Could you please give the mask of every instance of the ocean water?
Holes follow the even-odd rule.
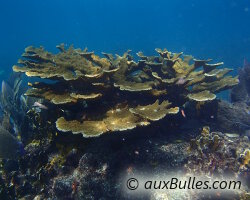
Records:
[[[195,184],[198,190],[184,191],[185,195],[181,197],[180,190],[165,191],[147,190],[138,193],[147,197],[134,198],[130,192],[138,188],[128,188],[129,179],[133,179],[132,186],[143,186],[144,178],[167,178],[173,172],[181,181],[192,176],[202,180],[204,175],[212,180],[219,178],[225,183],[228,178],[242,181],[241,193],[229,189],[232,194],[229,199],[249,199],[250,161],[250,77],[250,0],[85,0],[0,0],[0,82],[2,86],[0,93],[0,200],[33,199],[73,200],[92,199],[199,199],[207,199]],[[12,74],[12,66],[16,64],[21,57],[28,66],[36,66],[38,62],[44,67],[48,66],[46,61],[30,55],[25,58],[21,56],[27,46],[43,47],[53,53],[59,52],[55,46],[62,43],[83,49],[87,47],[97,55],[103,52],[121,55],[130,48],[132,55],[141,50],[146,56],[157,55],[155,48],[166,48],[172,52],[183,52],[198,59],[213,59],[213,63],[224,62],[223,67],[235,69],[230,73],[234,77],[240,73],[239,79],[230,77],[222,77],[219,70],[216,75],[212,74],[205,62],[194,61],[194,66],[203,67],[198,73],[181,72],[177,69],[187,70],[186,60],[171,58],[161,54],[157,58],[148,57],[145,61],[131,62],[129,54],[126,58],[104,60],[113,64],[108,67],[88,54],[76,51],[70,56],[71,51],[63,52],[49,61],[51,75],[58,68],[67,66],[66,72],[60,77],[58,73],[48,80]],[[210,199],[222,199],[221,189],[208,194]],[[217,94],[220,89],[232,85],[236,87]],[[92,65],[100,65],[101,71],[96,70]],[[73,66],[63,65],[71,59]],[[81,66],[81,76],[75,62]],[[92,66],[83,66],[87,61]],[[216,95],[223,100],[215,100]],[[179,64],[184,68],[175,68]],[[240,69],[245,61],[244,69]],[[24,69],[16,67],[16,71]]]
[[[0,0],[0,42],[1,46],[0,55],[0,69],[5,71],[0,77],[0,79],[6,78],[10,73],[12,65],[16,63],[25,47],[31,45],[38,46],[42,45],[51,51],[56,51],[55,45],[63,42],[68,45],[72,44],[76,47],[86,47],[98,53],[102,51],[121,54],[129,48],[135,52],[141,50],[146,54],[153,54],[156,47],[166,47],[169,51],[178,52],[182,51],[187,54],[191,54],[198,58],[212,58],[216,61],[223,61],[227,67],[237,68],[243,65],[243,58],[250,59],[250,0],[177,0],[172,1],[168,0],[126,0],[122,1],[114,0],[75,0],[71,1],[67,0],[17,0],[7,1]]]

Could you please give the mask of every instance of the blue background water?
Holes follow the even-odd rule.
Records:
[[[0,35],[0,69],[7,71],[4,75],[5,77],[10,72],[13,64],[15,64],[26,46],[31,45],[39,46],[42,45],[51,51],[56,51],[55,46],[60,43],[73,44],[77,47],[87,47],[91,50],[117,53],[121,53],[129,49],[136,51],[143,50],[145,54],[153,54],[156,47],[165,47],[171,51],[183,51],[187,54],[191,54],[198,58],[212,58],[216,61],[224,61],[227,66],[236,68],[242,65],[244,58],[250,58],[250,0],[122,0],[11,0],[0,0],[0,24],[1,28]]]

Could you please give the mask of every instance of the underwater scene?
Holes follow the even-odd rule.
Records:
[[[0,2],[1,45],[0,58],[0,200],[127,200],[205,200],[209,199],[250,200],[250,5],[250,0],[125,0],[121,1],[115,0],[13,0]]]

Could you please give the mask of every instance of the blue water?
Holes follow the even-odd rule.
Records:
[[[105,51],[120,54],[128,49],[135,51],[143,50],[144,54],[153,54],[156,47],[165,47],[171,51],[183,51],[187,54],[191,54],[198,58],[212,58],[216,61],[224,61],[226,66],[237,68],[242,65],[244,57],[250,60],[250,0],[244,0],[129,0],[31,0],[0,0],[0,46],[0,69],[7,71],[2,75],[0,75],[0,79],[4,78],[11,70],[12,65],[15,64],[26,46],[31,45],[40,46],[44,46],[51,51],[56,51],[55,46],[60,43],[73,44],[77,47],[86,47],[97,52]]]

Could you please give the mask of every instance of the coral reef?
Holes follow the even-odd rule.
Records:
[[[228,199],[249,199],[249,185],[248,181],[249,177],[249,140],[247,136],[241,137],[236,134],[224,134],[220,132],[210,132],[209,127],[204,127],[201,134],[194,139],[192,139],[190,144],[191,154],[188,159],[188,162],[184,165],[188,172],[197,174],[201,174],[216,178],[221,177],[225,179],[229,177],[235,180],[241,180],[245,188],[243,193],[238,193],[237,191],[222,195],[222,191],[219,192],[219,198]],[[218,199],[218,194],[214,194],[209,197],[212,199]]]
[[[156,49],[158,56],[146,56],[141,52],[136,53],[140,60],[134,60],[129,50],[122,56],[103,53],[105,57],[101,57],[87,50],[75,49],[71,45],[67,50],[63,44],[57,46],[60,52],[55,54],[45,51],[44,48],[27,47],[22,59],[19,60],[19,65],[12,66],[14,71],[24,73],[30,77],[36,77],[55,81],[51,83],[41,81],[31,84],[28,84],[32,87],[26,93],[27,96],[42,98],[48,101],[54,106],[55,114],[58,119],[56,123],[57,129],[63,132],[81,133],[85,137],[91,137],[98,136],[104,133],[109,132],[128,130],[141,126],[146,126],[165,117],[166,115],[178,113],[180,107],[188,101],[204,102],[214,100],[216,97],[215,93],[231,88],[238,83],[238,78],[226,75],[232,70],[227,68],[218,69],[224,63],[208,64],[211,59],[205,60],[199,60],[195,59],[191,56],[186,56],[181,53],[172,53],[166,50]]]
[[[198,60],[180,53],[172,53],[166,50],[156,49],[157,56],[146,56],[141,52],[136,53],[138,60],[134,59],[130,51],[121,56],[104,53],[100,56],[86,50],[75,49],[71,46],[67,50],[62,43],[56,47],[61,51],[55,55],[41,48],[27,47],[18,65],[14,66],[13,70],[31,77],[38,77],[37,82],[28,83],[29,89],[24,97],[19,89],[20,80],[3,82],[1,100],[4,113],[0,120],[4,128],[0,135],[0,140],[7,135],[13,146],[1,146],[0,153],[4,159],[0,159],[0,199],[134,199],[133,195],[124,193],[121,175],[127,176],[134,176],[139,173],[151,172],[158,176],[163,172],[169,174],[172,170],[176,173],[180,172],[186,176],[193,174],[224,178],[229,174],[235,180],[240,177],[243,181],[244,187],[241,194],[233,191],[228,199],[247,199],[249,172],[249,141],[248,137],[235,133],[241,133],[243,129],[237,130],[230,125],[238,122],[247,129],[249,118],[248,108],[239,103],[231,104],[216,99],[216,93],[231,88],[238,83],[238,78],[227,75],[232,69],[221,68],[222,63],[209,64],[210,60]],[[190,199],[217,199],[213,195],[205,196],[197,191],[179,193],[175,191],[154,192],[143,195],[137,199],[180,199],[188,197]],[[19,148],[19,140],[24,146],[24,154],[14,159],[10,159]],[[14,116],[18,109],[18,105],[23,105],[19,116]],[[104,133],[124,131],[124,134],[106,134]],[[13,131],[16,123],[18,128],[18,135]],[[227,131],[223,134],[220,129]]]
[[[180,140],[180,135],[170,140],[168,135],[159,135],[149,138],[145,137],[137,138],[133,137],[119,138],[115,139],[109,136],[104,138],[93,140],[91,144],[86,145],[83,152],[77,149],[72,149],[62,154],[59,145],[56,151],[49,142],[39,143],[35,141],[26,146],[26,154],[17,164],[17,168],[5,163],[4,175],[0,179],[0,184],[6,193],[14,199],[19,198],[34,199],[35,197],[44,199],[133,199],[134,196],[124,193],[121,182],[119,180],[121,173],[125,175],[129,175],[133,177],[139,172],[146,172],[149,168],[154,174],[169,173],[172,169],[181,171],[187,174],[194,173],[197,175],[204,174],[210,177],[223,178],[231,175],[235,181],[239,176],[243,180],[247,181],[249,177],[249,142],[248,138],[237,135],[232,135],[211,131],[208,127],[204,127],[199,135],[192,140],[198,145],[194,146],[192,142]],[[204,196],[198,191],[190,191],[186,193],[192,199],[208,199],[208,196]],[[231,194],[236,199],[245,199],[239,197],[247,192],[243,190],[241,194],[235,193]],[[163,191],[169,199],[176,191]],[[152,194],[151,199],[157,199],[159,194]],[[218,197],[209,197],[212,199],[222,199],[222,196]],[[148,196],[142,196],[141,199],[150,199]],[[4,191],[2,193],[0,197],[4,197]],[[244,181],[244,190],[247,186]]]

